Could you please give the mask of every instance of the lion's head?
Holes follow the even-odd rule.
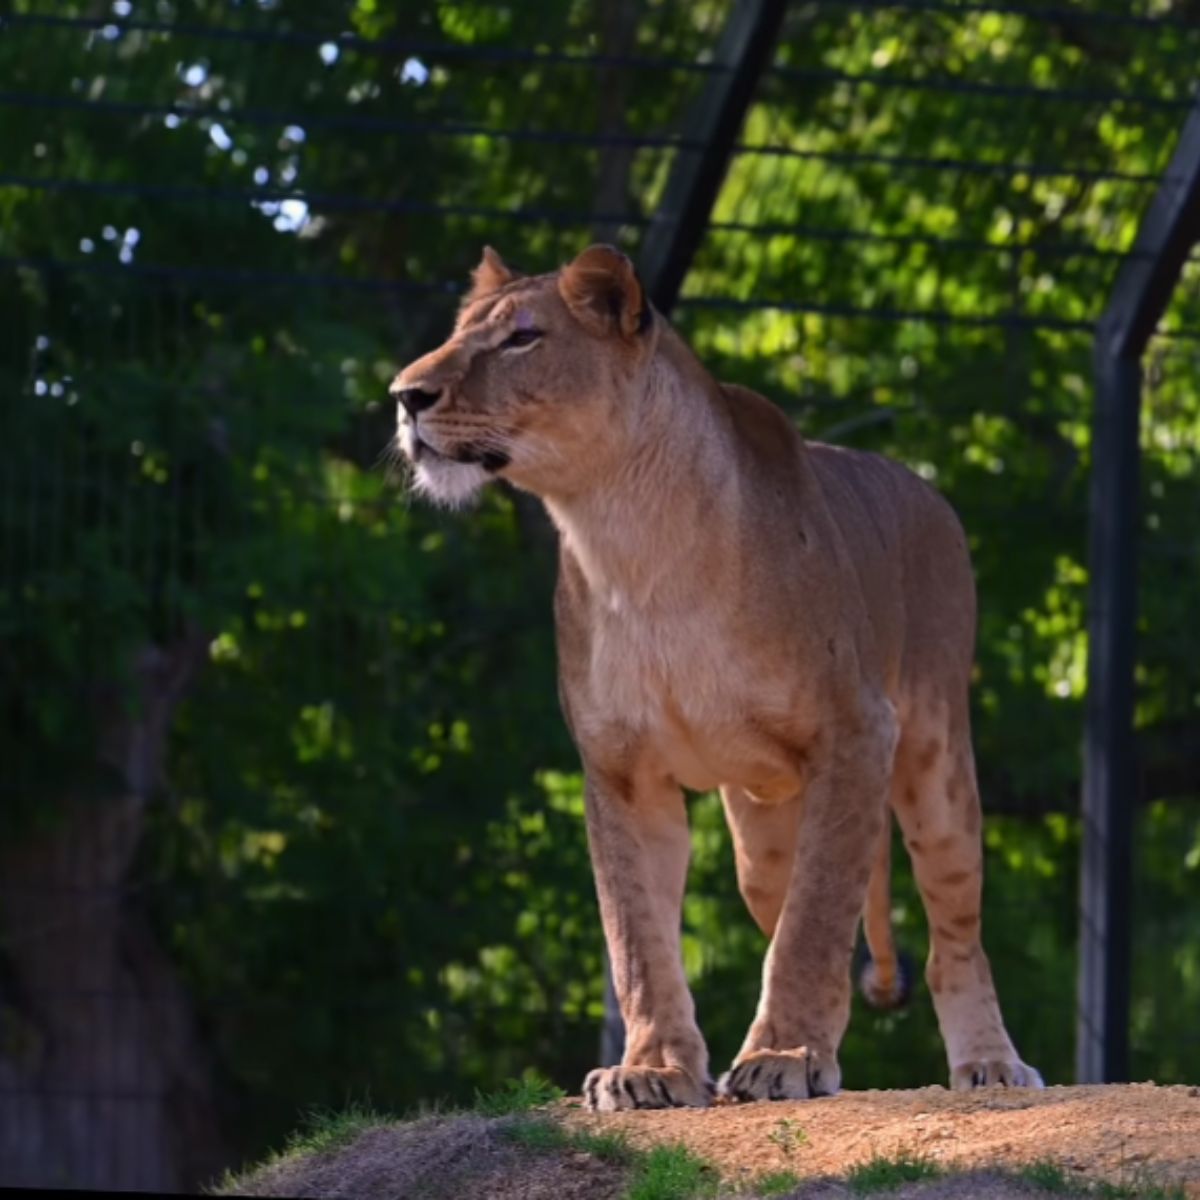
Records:
[[[638,380],[653,357],[659,329],[630,260],[611,247],[596,244],[556,273],[525,277],[507,267],[496,252],[486,247],[448,341],[400,371],[389,389],[398,406],[397,443],[412,465],[416,489],[449,506],[465,503],[493,476],[501,475],[518,486],[543,496],[585,485],[590,472],[602,470],[637,423]]]

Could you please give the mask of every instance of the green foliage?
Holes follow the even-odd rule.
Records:
[[[935,1178],[943,1173],[942,1169],[936,1162],[917,1152],[905,1151],[891,1157],[877,1156],[857,1166],[847,1174],[847,1183],[854,1193],[864,1195],[894,1190],[906,1183]]]
[[[211,1195],[238,1194],[247,1179],[254,1173],[286,1159],[298,1156],[327,1154],[342,1148],[370,1129],[395,1123],[400,1119],[395,1116],[378,1111],[366,1104],[352,1103],[340,1109],[313,1109],[304,1114],[300,1127],[287,1136],[283,1148],[272,1152],[260,1163],[237,1172],[228,1171],[210,1187],[204,1190]]]
[[[544,1118],[524,1118],[504,1123],[500,1131],[506,1139],[523,1148],[539,1152],[548,1152],[560,1149],[570,1144],[570,1134],[554,1121]]]
[[[801,1182],[799,1176],[788,1170],[784,1170],[763,1174],[755,1179],[752,1186],[755,1193],[760,1196],[770,1196],[785,1195],[797,1189]]]
[[[531,1109],[542,1107],[564,1096],[563,1090],[530,1071],[519,1079],[509,1079],[497,1090],[491,1093],[477,1092],[474,1107],[481,1115],[494,1117],[526,1112]]]
[[[1186,1200],[1186,1191],[1182,1185],[1163,1185],[1148,1177],[1125,1183],[1114,1183],[1103,1181],[1096,1183],[1092,1189],[1095,1195],[1103,1200]]]
[[[1078,1191],[1078,1184],[1070,1179],[1062,1167],[1056,1162],[1046,1160],[1027,1164],[1014,1173],[1017,1178],[1042,1191],[1050,1193],[1069,1193]]]
[[[799,1149],[808,1144],[808,1137],[806,1132],[798,1122],[788,1118],[782,1118],[776,1124],[767,1137],[781,1152],[788,1160]]]
[[[633,1175],[624,1200],[686,1200],[715,1195],[719,1178],[714,1168],[682,1145],[659,1145],[634,1159]]]
[[[594,1132],[566,1129],[555,1121],[544,1117],[524,1117],[519,1119],[505,1122],[501,1129],[503,1136],[518,1145],[531,1150],[546,1152],[567,1148],[583,1151],[611,1164],[626,1164],[635,1160],[641,1152],[635,1150],[621,1132]]]
[[[313,1110],[306,1114],[303,1125],[288,1140],[284,1153],[288,1155],[301,1154],[325,1154],[349,1144],[365,1131],[383,1125],[395,1123],[397,1119],[394,1115],[381,1112],[365,1105],[352,1104],[340,1110]]]

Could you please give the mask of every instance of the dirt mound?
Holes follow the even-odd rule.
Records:
[[[592,1155],[571,1151],[540,1153],[520,1149],[505,1133],[508,1122],[476,1116],[432,1116],[409,1123],[386,1125],[365,1131],[347,1144],[325,1152],[292,1154],[238,1180],[228,1191],[240,1196],[343,1197],[359,1200],[459,1200],[476,1197],[517,1200],[617,1200],[624,1189],[624,1172]]]
[[[711,1109],[592,1114],[565,1100],[533,1116],[542,1128],[562,1131],[549,1138],[514,1137],[514,1129],[531,1117],[491,1119],[475,1115],[440,1116],[368,1129],[338,1148],[288,1156],[239,1181],[231,1190],[245,1195],[406,1200],[488,1198],[499,1200],[619,1200],[639,1167],[626,1156],[599,1153],[600,1137],[611,1146],[614,1133],[637,1150],[680,1144],[713,1166],[709,1182],[720,1176],[722,1196],[752,1197],[764,1176],[787,1171],[794,1177],[793,1200],[843,1200],[860,1193],[838,1180],[872,1160],[931,1162],[949,1172],[939,1178],[909,1183],[887,1193],[896,1200],[1003,1200],[1047,1194],[1012,1173],[1033,1163],[1057,1173],[1046,1186],[1060,1195],[1083,1194],[1097,1180],[1130,1188],[1176,1188],[1200,1198],[1200,1089],[1145,1084],[954,1093],[938,1087],[896,1092],[851,1092],[820,1100],[720,1106]]]
[[[863,1161],[913,1152],[945,1166],[1015,1168],[1034,1162],[1054,1162],[1070,1176],[1128,1184],[1144,1178],[1163,1184],[1186,1185],[1200,1197],[1200,1088],[1135,1084],[953,1092],[937,1086],[911,1091],[844,1092],[832,1098],[717,1107],[701,1111],[674,1110],[598,1115],[570,1108],[563,1117],[571,1127],[623,1131],[633,1144],[643,1146],[664,1141],[681,1142],[716,1165],[726,1179],[735,1180],[749,1171],[790,1170],[803,1178],[844,1174]]]

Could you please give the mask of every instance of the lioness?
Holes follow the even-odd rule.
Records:
[[[623,1063],[589,1073],[583,1088],[589,1107],[603,1110],[708,1104],[715,1092],[737,1100],[799,1098],[838,1091],[838,1047],[849,1018],[851,957],[860,913],[874,963],[864,984],[871,1000],[892,1002],[899,986],[888,915],[890,808],[900,823],[928,915],[932,942],[926,971],[956,1089],[995,1084],[1041,1086],[1039,1074],[1020,1060],[1005,1029],[980,936],[981,839],[968,710],[975,618],[973,579],[963,532],[949,505],[908,469],[874,455],[804,441],[779,409],[748,389],[716,383],[648,300],[628,258],[608,246],[592,246],[559,272],[525,278],[486,248],[449,340],[397,374],[398,438],[419,490],[439,502],[460,505],[496,475],[541,497],[561,536],[555,611],[562,708],[585,767],[587,828],[604,929],[628,1039]],[[735,846],[739,891],[769,942],[759,1009],[734,1064],[714,1089],[681,962],[679,925],[690,846],[682,788],[720,790]]]

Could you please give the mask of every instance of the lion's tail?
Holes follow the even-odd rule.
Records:
[[[911,960],[905,955],[897,953],[891,922],[891,865],[892,819],[889,808],[880,838],[869,881],[863,912],[863,926],[869,954],[859,973],[859,987],[867,1001],[875,1008],[890,1009],[902,1007],[909,1001],[912,992],[913,972]]]

